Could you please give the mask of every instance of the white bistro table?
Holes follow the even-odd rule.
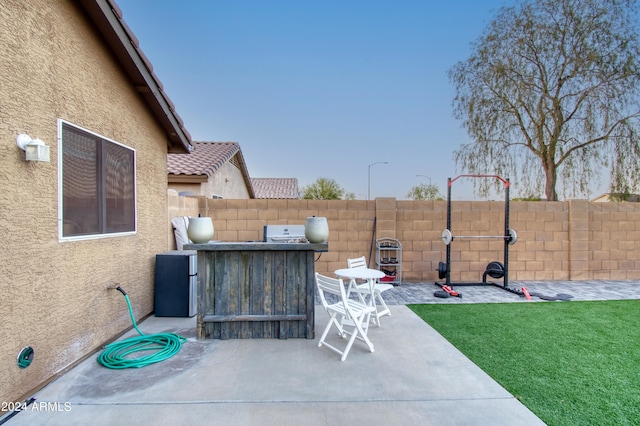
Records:
[[[349,279],[349,287],[347,290],[347,294],[349,294],[353,291],[357,290],[360,297],[363,302],[365,301],[362,296],[363,290],[358,288],[355,280],[359,279],[362,280],[366,280],[368,285],[368,290],[367,294],[369,297],[367,302],[370,306],[374,306],[377,310],[375,292],[376,280],[385,276],[384,272],[377,269],[365,268],[345,268],[343,269],[339,269],[334,272],[338,277]],[[377,325],[380,326],[379,319],[377,319]]]

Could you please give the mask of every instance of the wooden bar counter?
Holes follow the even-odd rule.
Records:
[[[314,297],[315,293],[314,274],[314,262],[318,252],[327,251],[329,244],[245,242],[212,242],[205,244],[186,244],[184,250],[196,250],[198,259],[197,324],[197,338],[203,339],[262,338],[306,338],[311,339],[315,338]]]

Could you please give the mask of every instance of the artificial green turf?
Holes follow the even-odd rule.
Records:
[[[640,425],[640,300],[623,301],[553,302],[471,304],[447,305],[425,304],[408,306],[469,358],[517,398],[548,425]]]

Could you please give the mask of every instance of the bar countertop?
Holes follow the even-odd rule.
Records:
[[[246,251],[257,250],[268,251],[281,251],[310,250],[318,252],[324,252],[328,251],[328,243],[283,243],[261,242],[211,242],[203,244],[186,244],[182,247],[186,250],[209,251]]]

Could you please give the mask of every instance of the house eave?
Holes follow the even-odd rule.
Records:
[[[153,72],[151,65],[137,45],[138,41],[122,19],[122,14],[115,3],[108,0],[78,0],[81,4],[110,48],[116,58],[132,81],[133,85],[143,98],[167,135],[168,152],[175,153],[188,153],[191,149],[191,137],[184,127],[181,119],[175,111],[173,104],[164,92],[160,82]]]
[[[173,174],[168,174],[168,183],[204,183],[208,181],[208,175],[195,175]]]
[[[240,166],[240,170],[242,174],[246,186],[249,193],[249,198],[252,199],[256,198],[255,193],[245,161],[243,156],[241,150],[239,150],[235,155]]]

